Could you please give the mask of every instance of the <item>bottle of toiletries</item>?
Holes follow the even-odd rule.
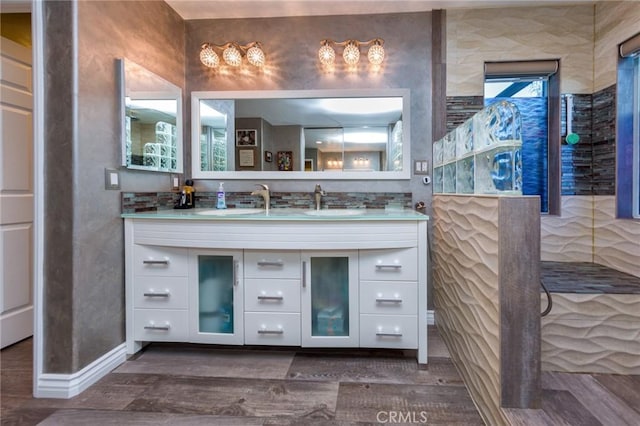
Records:
[[[184,186],[183,193],[184,191],[186,196],[185,203],[185,208],[194,208],[195,206],[195,189],[193,185],[193,180],[189,179],[187,179]]]
[[[217,194],[217,209],[226,209],[225,191],[223,185],[224,182],[220,182]]]

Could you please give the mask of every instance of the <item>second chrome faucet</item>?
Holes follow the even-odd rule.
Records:
[[[316,210],[320,210],[322,197],[326,195],[326,192],[321,188],[320,184],[316,184],[315,187],[314,193],[315,197],[315,204]]]
[[[251,195],[259,195],[263,197],[266,213],[270,212],[269,211],[270,201],[270,194],[269,187],[265,184],[257,184],[255,185],[261,188],[261,189],[256,190],[251,193]]]

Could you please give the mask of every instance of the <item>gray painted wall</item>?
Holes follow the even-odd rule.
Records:
[[[224,90],[274,90],[397,88],[409,88],[411,92],[411,143],[413,159],[431,159],[431,13],[421,13],[339,16],[198,20],[186,21],[186,75],[187,91]],[[386,59],[381,73],[371,74],[365,70],[366,57],[362,58],[359,73],[349,73],[338,67],[333,74],[326,74],[318,67],[317,54],[322,39],[329,38],[340,41],[348,39],[368,40],[378,36],[385,40]],[[257,40],[263,43],[268,63],[267,73],[257,73],[248,68],[246,74],[218,72],[205,67],[199,61],[200,46],[204,42],[219,44],[229,41],[236,41],[242,44]],[[422,184],[420,177],[412,177],[411,181],[333,181],[319,182],[328,191],[338,192],[355,191],[414,192],[414,201],[423,200],[430,206],[431,188]],[[287,180],[268,182],[277,191],[313,191],[316,181]],[[254,181],[232,181],[224,183],[228,191],[246,191],[253,188]],[[218,182],[209,180],[198,180],[195,185],[203,191],[215,191]]]
[[[407,88],[411,89],[412,159],[431,159],[431,13],[234,20],[210,20],[184,21],[164,2],[118,1],[83,1],[78,2],[47,2],[45,9],[45,36],[47,47],[46,79],[45,202],[45,322],[44,327],[45,349],[44,373],[71,373],[79,370],[124,341],[124,255],[123,226],[120,217],[120,192],[104,190],[104,167],[118,167],[120,163],[120,135],[115,58],[126,57],[181,87],[185,88],[185,165],[190,166],[188,93],[195,90],[390,88]],[[337,72],[332,75],[321,74],[315,59],[320,40],[327,37],[337,39],[383,37],[388,58],[381,74]],[[229,40],[244,42],[259,40],[263,42],[271,66],[268,74],[241,77],[215,75],[198,62],[199,45],[205,41],[220,43]],[[430,208],[431,188],[423,186],[420,178],[414,177],[409,181],[338,181],[321,182],[327,191],[414,192],[414,200],[424,200]],[[126,191],[165,191],[170,188],[167,174],[121,170],[121,190]],[[311,191],[316,182],[279,180],[271,186],[278,191]],[[228,191],[253,189],[253,181],[233,181],[224,183]],[[198,181],[198,190],[217,190],[217,181]],[[75,10],[78,14],[77,41],[73,37]],[[77,64],[77,87],[74,83],[73,64]],[[77,42],[77,56],[72,48]]]
[[[79,370],[124,341],[124,255],[123,226],[120,217],[120,192],[104,190],[104,167],[117,168],[120,162],[120,126],[115,58],[126,57],[179,86],[184,87],[184,22],[165,2],[118,2],[82,1],[76,4],[69,2],[47,2],[45,8],[47,52],[46,77],[46,116],[45,215],[46,248],[45,255],[45,350],[44,373],[71,373]],[[168,190],[170,178],[165,174],[121,170],[121,190]],[[73,10],[78,12],[77,58],[71,48],[73,41]],[[77,87],[74,87],[72,66],[77,64]]]

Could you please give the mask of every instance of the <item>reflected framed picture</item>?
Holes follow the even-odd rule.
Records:
[[[264,154],[264,161],[267,162],[272,162],[273,160],[272,156],[272,152],[268,151],[265,151]]]
[[[277,163],[279,171],[293,171],[293,155],[292,151],[277,151]]]
[[[238,152],[239,160],[238,158],[239,166],[242,167],[254,167],[254,150],[252,149],[239,149]]]
[[[257,147],[257,129],[237,129],[236,132],[236,146],[241,147]]]

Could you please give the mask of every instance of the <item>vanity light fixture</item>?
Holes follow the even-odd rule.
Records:
[[[325,66],[330,66],[334,65],[336,56],[335,47],[343,47],[342,56],[346,64],[352,66],[358,64],[360,57],[360,46],[369,46],[367,57],[369,61],[372,65],[381,65],[384,60],[385,54],[383,45],[385,40],[379,38],[375,38],[367,41],[360,41],[352,39],[339,42],[329,39],[325,39],[321,41],[321,46],[318,52],[318,57],[321,64]]]
[[[260,68],[264,66],[266,61],[265,55],[260,42],[255,41],[244,45],[234,42],[227,42],[221,45],[209,43],[205,43],[201,45],[200,58],[201,62],[206,66],[212,68],[218,67],[221,63],[220,56],[218,52],[222,52],[222,60],[228,65],[234,67],[239,67],[242,63],[243,56],[252,65]]]

